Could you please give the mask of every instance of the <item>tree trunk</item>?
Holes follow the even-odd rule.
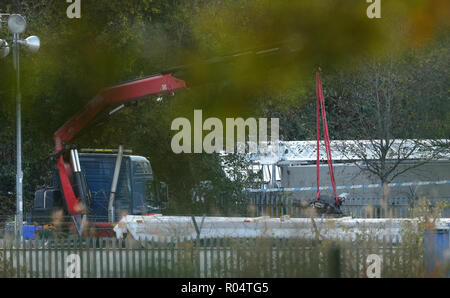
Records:
[[[382,181],[382,192],[381,209],[381,213],[380,217],[387,217],[387,215],[386,213],[388,209],[388,201],[390,189],[389,189],[387,181],[383,180]]]

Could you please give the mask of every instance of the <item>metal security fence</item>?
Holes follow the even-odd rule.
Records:
[[[331,276],[352,277],[366,277],[371,255],[379,256],[381,263],[381,277],[414,277],[423,276],[423,247],[400,242],[393,236],[379,241],[366,237],[351,240],[344,238],[338,241],[325,241],[285,238],[266,238],[248,239],[220,238],[196,240],[168,238],[161,242],[89,238],[81,239],[28,240],[23,242],[0,240],[0,277],[23,277],[32,278],[55,277],[81,277],[90,278],[111,277],[115,278],[130,277],[305,277],[327,277]]]
[[[383,204],[382,198],[346,198],[341,208],[345,215],[352,216],[358,218],[408,218],[413,216],[412,211],[418,201],[407,197],[401,197],[399,198],[388,198],[386,203]],[[286,215],[293,217],[310,217],[309,213],[301,201],[292,196],[292,193],[278,192],[264,192],[260,193],[248,193],[247,215],[252,216],[261,216],[265,215],[275,217]],[[429,198],[431,209],[440,202],[448,205],[442,211],[441,217],[450,217],[450,197],[442,197],[437,198]]]

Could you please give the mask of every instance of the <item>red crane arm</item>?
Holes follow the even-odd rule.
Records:
[[[102,111],[108,106],[113,105],[120,104],[141,99],[150,96],[158,96],[166,94],[174,95],[174,91],[187,88],[183,80],[174,77],[169,73],[136,80],[101,90],[98,95],[86,104],[83,109],[78,112],[56,131],[53,138],[55,143],[55,153],[57,154],[63,150],[63,142],[69,142],[84,128]],[[61,154],[57,161],[57,168],[61,183],[62,190],[66,203],[69,214],[73,216],[80,214],[82,212],[82,208],[79,204],[80,199],[76,197],[71,183],[69,179],[69,175],[72,171],[70,164],[65,162]]]

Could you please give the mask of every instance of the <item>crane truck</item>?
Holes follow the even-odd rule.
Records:
[[[112,228],[112,224],[125,214],[138,215],[160,212],[164,205],[159,185],[157,185],[149,160],[145,157],[132,155],[120,146],[116,153],[111,150],[84,149],[80,152],[68,143],[99,114],[109,106],[116,106],[113,111],[125,106],[131,102],[154,96],[173,95],[175,91],[186,88],[185,82],[169,73],[155,75],[125,83],[102,90],[77,113],[68,120],[54,135],[56,167],[52,185],[36,191],[32,211],[32,222],[40,224],[47,224],[58,220],[55,216],[61,218],[70,218],[70,226],[75,228],[80,235],[88,225],[107,234]],[[154,201],[153,206],[147,204]]]

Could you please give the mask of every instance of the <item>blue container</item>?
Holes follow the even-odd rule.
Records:
[[[449,228],[445,229],[430,229],[425,232],[425,268],[427,276],[438,277],[450,277],[449,262],[448,257],[446,257],[446,251],[450,250],[449,233]]]
[[[23,225],[23,237],[25,240],[34,239],[35,239],[35,237],[36,229],[34,225]]]

